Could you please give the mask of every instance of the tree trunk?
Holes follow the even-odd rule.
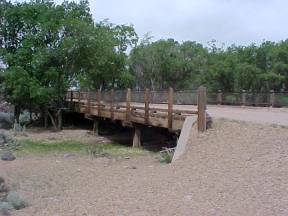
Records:
[[[21,110],[19,106],[15,105],[14,112],[14,123],[15,123],[19,124],[20,122],[20,116]]]
[[[50,119],[55,130],[57,130],[57,126],[55,121],[51,113],[48,111],[48,116],[49,114]]]
[[[47,130],[48,126],[48,110],[46,106],[44,109],[43,115],[44,119],[44,128],[46,128]]]
[[[58,130],[62,130],[62,110],[60,109],[57,114],[58,120]]]

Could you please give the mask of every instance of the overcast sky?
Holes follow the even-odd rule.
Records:
[[[287,25],[288,17],[288,0],[144,0],[140,1],[134,0],[90,0],[91,11],[96,21],[99,21],[108,18],[111,22],[119,24],[133,24],[139,36],[142,37],[145,33],[150,32],[154,39],[167,38],[173,38],[179,41],[188,40],[196,41],[205,44],[213,39],[217,40],[219,44],[224,43],[227,45],[234,43],[240,45],[246,45],[254,42],[258,44],[265,40],[279,41],[288,38],[288,29]],[[61,2],[61,0],[56,1]]]

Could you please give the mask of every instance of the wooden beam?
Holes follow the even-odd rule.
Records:
[[[150,95],[150,91],[147,87],[145,91],[145,96],[144,101],[145,99],[144,103],[145,101],[145,123],[148,124],[149,122],[149,111]]]
[[[131,89],[129,88],[127,89],[126,100],[126,120],[129,121],[130,121],[131,117]]]
[[[198,102],[198,131],[202,132],[206,131],[206,88],[204,86],[200,86],[198,89],[197,104]]]
[[[113,88],[110,93],[111,103],[110,104],[111,118],[113,121],[114,117],[114,101],[115,93]]]
[[[173,88],[170,87],[169,89],[168,96],[168,129],[172,129],[173,119]]]

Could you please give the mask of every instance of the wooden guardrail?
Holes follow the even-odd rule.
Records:
[[[167,102],[159,104],[155,103],[151,103],[151,91],[148,89],[145,90],[141,103],[133,101],[131,89],[127,89],[126,92],[125,98],[120,99],[116,99],[115,94],[116,92],[113,88],[110,92],[101,92],[99,89],[97,92],[87,91],[86,92],[80,91],[69,91],[67,94],[67,101],[73,104],[73,108],[77,107],[78,111],[92,116],[99,117],[109,118],[113,120],[119,120],[128,123],[137,123],[167,128],[170,130],[180,130],[187,115],[198,115],[198,131],[206,131],[206,87],[199,87],[197,94],[197,106],[186,106],[174,104],[174,92],[173,88],[169,88],[167,95]],[[110,100],[105,100],[103,97],[105,93],[106,98],[108,96]],[[137,94],[137,92],[133,92],[133,94]]]

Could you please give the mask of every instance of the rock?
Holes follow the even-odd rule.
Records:
[[[11,120],[10,115],[7,113],[0,112],[0,129],[11,129],[13,124]]]
[[[12,161],[16,159],[16,157],[10,152],[6,152],[2,154],[1,159],[1,160],[8,161]]]
[[[12,210],[13,210],[13,206],[8,202],[0,202],[0,215],[6,216],[10,215],[9,211]]]
[[[1,176],[0,178],[0,193],[5,193],[9,191],[9,187],[6,185],[5,181]]]
[[[7,142],[7,140],[5,134],[1,133],[0,134],[0,147],[3,147]]]
[[[23,199],[19,196],[17,192],[13,191],[12,191],[8,193],[7,198],[6,198],[9,203],[17,210],[24,208],[28,205],[27,204],[24,199]]]
[[[211,116],[206,112],[206,129],[208,129],[212,128],[212,125],[213,121]]]
[[[76,155],[77,154],[67,153],[65,155],[64,153],[64,158],[66,158],[75,157]]]

